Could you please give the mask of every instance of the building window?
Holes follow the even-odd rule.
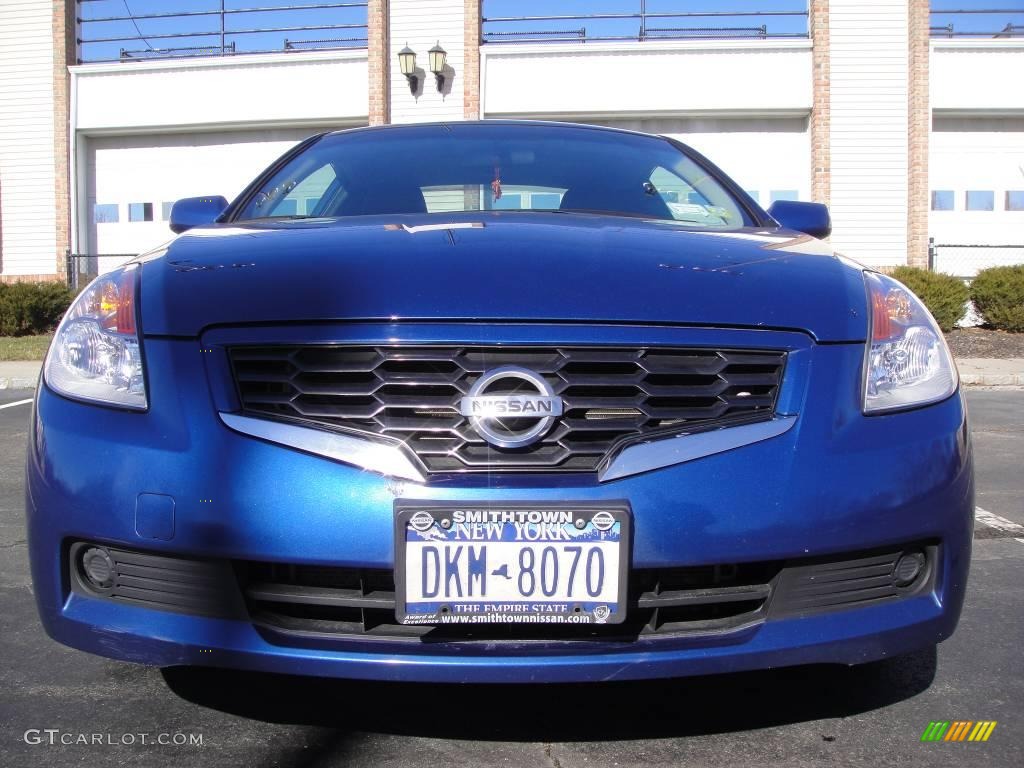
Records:
[[[161,220],[165,221],[169,221],[174,202],[161,202]]]
[[[772,190],[770,193],[770,198],[771,202],[782,201],[797,201],[799,197],[797,190]]]
[[[952,190],[936,190],[931,192],[931,210],[936,211],[954,211],[955,195]]]
[[[128,217],[129,222],[153,221],[153,203],[130,203],[128,207],[129,216]]]
[[[966,192],[966,210],[971,211],[994,211],[994,192],[985,190],[970,190]]]
[[[117,204],[95,204],[93,210],[94,223],[119,223],[119,210]]]
[[[1010,190],[1006,192],[1005,203],[1005,209],[1008,211],[1024,211],[1024,190]]]

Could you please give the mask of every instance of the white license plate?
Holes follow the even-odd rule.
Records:
[[[626,506],[464,506],[403,502],[396,514],[396,617],[403,624],[469,625],[494,623],[525,624],[618,624],[625,619],[630,517]]]

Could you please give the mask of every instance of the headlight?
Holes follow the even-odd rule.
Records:
[[[943,400],[955,392],[958,384],[958,375],[942,333],[926,308],[912,292],[896,280],[877,273],[864,272],[871,315],[871,324],[865,369],[864,410],[867,414],[919,406]]]
[[[140,410],[148,408],[137,322],[136,291],[139,275],[138,264],[132,264],[122,269],[97,278],[75,300],[60,323],[44,364],[45,383],[55,391],[70,398]]]

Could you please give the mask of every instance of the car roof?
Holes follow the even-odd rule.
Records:
[[[357,132],[414,132],[437,128],[449,129],[453,127],[463,128],[486,127],[539,127],[551,129],[563,129],[568,132],[577,131],[593,131],[605,133],[636,136],[668,140],[664,136],[649,133],[606,126],[559,121],[530,120],[502,119],[443,121],[368,126],[330,131],[324,135],[343,134]]]

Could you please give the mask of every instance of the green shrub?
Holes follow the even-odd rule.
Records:
[[[955,277],[914,267],[898,267],[892,271],[892,277],[900,281],[922,300],[943,331],[951,331],[956,322],[963,317],[969,296],[969,290],[963,281]]]
[[[970,292],[976,308],[985,322],[999,329],[1009,331],[1024,332],[1024,265],[987,268],[980,271],[971,283]]]
[[[42,334],[53,330],[72,301],[73,294],[64,284],[56,282],[28,283],[0,284],[0,336],[17,336],[31,334]]]

